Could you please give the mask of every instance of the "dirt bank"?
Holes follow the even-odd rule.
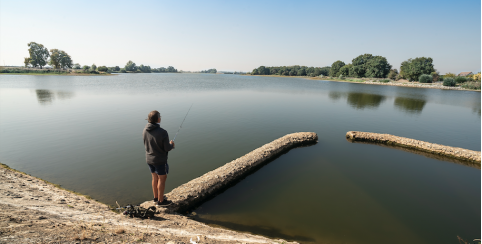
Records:
[[[346,133],[346,138],[355,141],[367,141],[399,146],[410,148],[430,153],[472,162],[478,165],[478,168],[480,168],[481,160],[481,152],[455,147],[446,146],[438,144],[402,137],[395,136],[388,134],[382,134],[366,132],[350,131]]]
[[[191,209],[206,199],[210,198],[220,191],[231,185],[254,170],[259,166],[264,164],[280,154],[294,147],[302,145],[316,142],[318,138],[317,134],[312,132],[300,132],[287,135],[275,140],[256,149],[247,154],[203,175],[184,184],[172,190],[170,193],[166,194],[167,198],[174,202],[169,207],[160,209],[161,211],[168,212],[177,212],[182,213],[187,210]],[[145,207],[154,206],[153,202],[149,201],[140,205]]]
[[[274,240],[259,236],[211,227],[177,214],[157,214],[155,218],[145,220],[127,217],[110,211],[108,206],[85,197],[54,186],[39,179],[4,167],[0,167],[0,243],[167,243],[171,244],[190,243],[216,243],[283,243],[283,240]]]

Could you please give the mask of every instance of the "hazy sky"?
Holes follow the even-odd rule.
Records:
[[[331,65],[334,61],[341,60],[347,63],[360,54],[369,53],[386,57],[393,67],[399,69],[401,61],[422,56],[432,57],[436,69],[442,72],[481,71],[481,0],[437,1],[418,0],[400,1],[202,1],[37,1],[0,0],[0,65],[23,65],[23,59],[28,56],[27,42],[37,42],[51,49],[55,48],[66,51],[76,63],[124,67],[128,60],[154,68],[172,66],[180,70],[199,70],[212,68],[234,71],[249,71],[261,65],[270,66],[301,65],[322,67]]]

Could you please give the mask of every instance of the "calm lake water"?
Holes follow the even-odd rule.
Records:
[[[113,76],[0,76],[0,163],[93,197],[104,203],[137,204],[152,198],[150,173],[146,164],[142,135],[148,112],[159,109],[162,117],[161,125],[173,137],[189,107],[194,104],[176,140],[176,149],[169,154],[170,172],[167,183],[167,191],[220,166],[286,134],[305,131],[318,133],[319,142],[311,146],[293,149],[194,210],[200,221],[236,230],[307,243],[457,243],[457,235],[468,241],[481,236],[481,170],[384,146],[347,142],[345,132],[352,130],[385,133],[474,150],[481,151],[481,92],[394,87],[287,78],[199,74],[122,74]]]

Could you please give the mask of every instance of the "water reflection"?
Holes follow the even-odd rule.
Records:
[[[414,114],[420,114],[422,111],[426,103],[426,100],[420,99],[416,99],[401,97],[397,97],[394,102],[395,107],[400,110],[407,113]]]
[[[347,103],[352,107],[356,109],[362,109],[362,110],[366,108],[371,109],[376,109],[386,98],[387,97],[381,95],[357,92],[347,92],[331,91],[328,95],[330,99],[334,100],[334,101],[338,100],[343,97],[347,97]]]
[[[338,100],[344,95],[340,92],[334,91],[330,91],[332,92],[329,92],[329,98],[333,100]]]
[[[357,109],[362,109],[362,110],[366,108],[370,109],[374,109],[378,107],[385,99],[385,96],[377,95],[379,94],[356,93],[348,93],[347,101],[350,106]]]
[[[35,90],[38,102],[42,105],[50,105],[56,99],[64,100],[73,98],[74,97],[74,93],[73,92],[65,91],[57,91],[55,92],[50,90],[42,89]]]

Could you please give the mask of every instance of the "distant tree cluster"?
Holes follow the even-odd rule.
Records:
[[[50,49],[50,54],[48,49],[44,45],[33,42],[29,42],[28,45],[29,57],[24,57],[24,63],[25,67],[40,67],[41,69],[47,64],[51,64],[55,69],[66,68],[72,68],[73,64],[71,57],[64,51],[56,49]]]
[[[122,73],[130,72],[145,73],[152,73],[150,72],[159,73],[176,73],[179,71],[178,70],[171,66],[166,67],[168,68],[163,67],[157,68],[152,68],[149,66],[144,66],[142,63],[140,66],[136,66],[136,65],[133,61],[129,60],[126,64],[124,68],[125,69],[120,69],[121,74]],[[115,67],[118,68],[118,66]]]
[[[410,81],[415,81],[419,80],[419,77],[424,74],[430,75],[437,70],[434,69],[433,63],[433,59],[429,57],[430,58],[423,57],[419,57],[414,59],[409,59],[403,62],[402,63],[400,69],[400,77],[404,79],[406,79]]]
[[[392,67],[388,62],[386,58],[381,56],[374,56],[371,54],[363,54],[353,59],[351,64],[346,64],[339,60],[334,62],[331,67],[330,74],[328,75],[336,77],[341,76],[346,77],[365,78],[363,77],[372,78],[386,78],[390,72]]]
[[[269,67],[261,66],[255,69],[250,73],[253,75],[271,75],[292,76],[311,76],[328,75],[331,67],[311,67],[295,65],[293,66],[277,66]]]
[[[250,73],[253,75],[271,75],[294,76],[329,76],[334,77],[373,78],[387,78],[396,80],[401,79],[407,79],[410,81],[419,81],[422,75],[429,75],[422,78],[423,82],[430,82],[429,78],[431,77],[431,81],[439,81],[444,78],[434,68],[432,58],[420,57],[413,59],[409,59],[401,63],[400,72],[396,69],[392,69],[392,65],[390,65],[385,57],[379,56],[374,56],[371,54],[362,54],[352,60],[352,63],[346,64],[342,61],[335,61],[332,65],[321,68],[317,67],[309,67],[296,65],[294,66],[269,67],[261,66],[255,69]],[[446,75],[444,77],[450,77]]]
[[[201,73],[217,73],[217,70],[213,68],[214,69],[203,70],[199,72]]]

